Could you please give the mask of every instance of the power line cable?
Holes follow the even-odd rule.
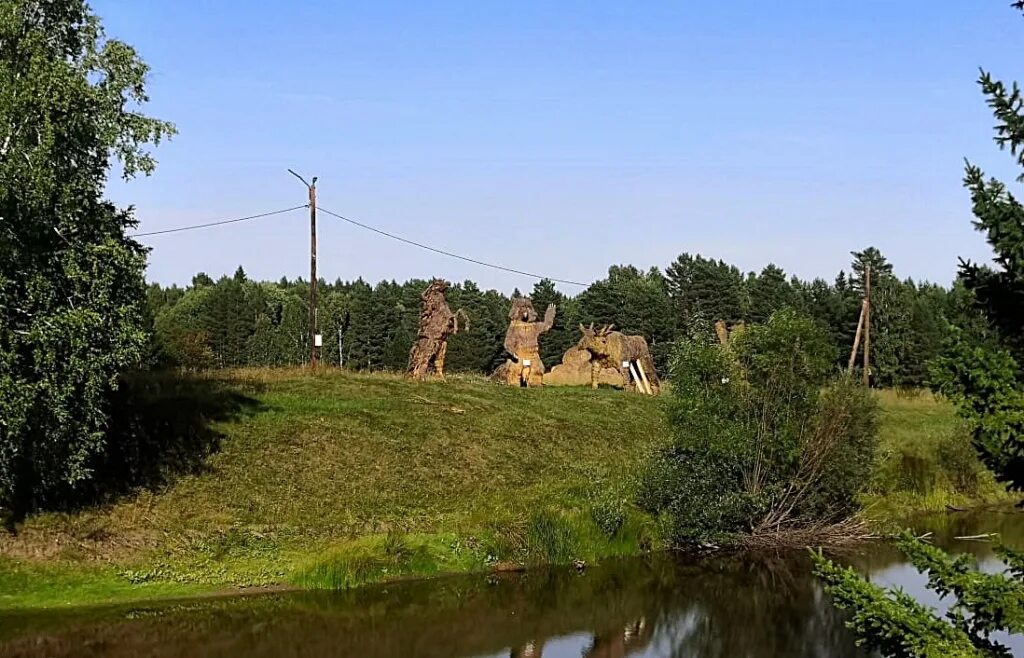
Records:
[[[137,233],[132,234],[130,237],[144,237],[186,231],[242,222],[282,214],[309,207],[307,203],[299,206],[239,218],[216,221],[200,224],[149,232]]]
[[[555,282],[587,288],[589,284],[546,276],[507,267],[475,259],[457,254],[414,241],[382,230],[338,214],[318,205],[318,210],[343,221],[386,237],[423,249],[436,253],[486,267],[533,278],[540,280],[547,279]]]

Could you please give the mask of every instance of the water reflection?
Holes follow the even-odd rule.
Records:
[[[844,625],[844,615],[833,608],[809,571],[809,561],[803,552],[785,554],[719,556],[701,560],[660,557],[607,562],[580,575],[567,569],[498,576],[478,576],[409,583],[342,593],[296,593],[0,618],[0,656],[206,657],[250,656],[367,657],[608,658],[685,656],[690,658],[861,657]],[[877,545],[844,558],[879,579],[901,581],[915,595],[925,582],[907,576],[912,572],[896,551]],[[932,528],[939,542],[987,560],[992,556],[988,544],[956,542],[951,537],[978,533],[978,518],[951,517]],[[1024,528],[1018,515],[983,519],[1000,526],[1010,544],[1024,545]]]

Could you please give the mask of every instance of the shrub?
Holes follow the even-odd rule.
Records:
[[[593,502],[591,508],[591,519],[605,537],[609,539],[615,538],[619,533],[625,521],[626,513],[626,502],[620,498],[609,496],[603,496]]]
[[[870,470],[876,442],[877,413],[874,400],[865,389],[842,377],[830,378],[835,355],[826,334],[811,321],[789,310],[774,313],[765,325],[749,327],[735,335],[725,346],[699,338],[684,340],[678,346],[672,363],[673,391],[669,414],[674,433],[673,442],[654,457],[642,479],[638,499],[641,508],[664,517],[670,542],[680,547],[725,541],[737,533],[761,532],[792,526],[843,520],[857,509],[855,499]]]
[[[981,479],[985,473],[976,453],[972,447],[970,441],[966,440],[960,432],[946,434],[940,441],[938,453],[938,464],[955,492],[972,496],[978,495],[981,485]]]

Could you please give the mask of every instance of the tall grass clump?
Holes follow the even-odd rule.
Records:
[[[450,546],[450,538],[441,536],[390,534],[371,536],[345,542],[327,551],[313,562],[294,573],[291,578],[293,584],[309,589],[326,589],[339,590],[411,575],[426,576],[450,570],[459,570],[459,558]]]
[[[668,540],[673,546],[690,548],[736,541],[786,541],[787,537],[836,534],[857,510],[857,495],[870,477],[876,445],[877,404],[866,389],[833,370],[835,351],[824,332],[810,320],[788,310],[774,313],[766,324],[735,331],[726,344],[713,343],[702,337],[679,342],[672,361],[673,384],[669,415],[673,441],[657,453],[642,478],[638,499],[640,507],[660,517]]]

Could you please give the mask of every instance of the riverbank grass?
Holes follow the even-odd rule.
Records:
[[[131,600],[147,600],[190,597],[207,592],[211,588],[199,585],[173,582],[134,583],[120,574],[116,568],[65,563],[41,563],[18,560],[0,559],[0,611],[13,609],[66,607],[74,605],[110,603]]]
[[[944,511],[950,508],[966,509],[989,505],[1014,504],[1019,498],[1007,492],[980,462],[971,444],[968,430],[957,416],[951,404],[927,391],[899,392],[892,390],[877,391],[881,414],[880,421],[878,459],[869,486],[862,499],[868,517],[885,523],[903,519],[915,514]]]

